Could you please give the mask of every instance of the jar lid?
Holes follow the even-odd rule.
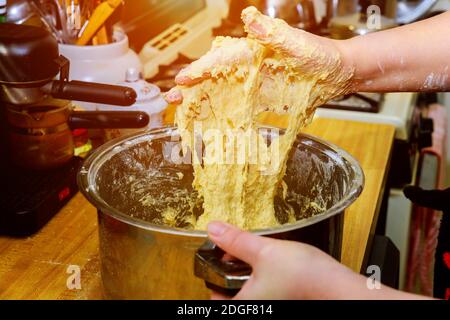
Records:
[[[119,84],[121,85],[129,87],[134,89],[137,94],[136,103],[142,104],[149,103],[155,98],[156,98],[162,93],[159,87],[148,82],[142,79],[141,74],[137,69],[133,68],[129,68],[126,73],[126,78],[125,76],[126,81]]]

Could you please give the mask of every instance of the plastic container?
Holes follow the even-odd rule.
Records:
[[[142,72],[142,64],[137,54],[129,48],[128,37],[120,31],[115,31],[113,37],[115,42],[106,45],[90,46],[79,46],[75,45],[59,44],[59,50],[61,54],[70,60],[70,79],[74,80],[112,84],[117,84],[125,81],[126,72],[129,68],[133,68]]]

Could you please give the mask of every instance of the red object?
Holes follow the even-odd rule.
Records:
[[[72,131],[73,136],[76,137],[84,135],[88,133],[88,130],[83,128],[78,128],[80,129],[76,129]]]
[[[450,252],[445,252],[443,256],[443,260],[449,270],[450,268]]]
[[[72,134],[74,142],[75,148],[77,148],[82,146],[88,143],[89,137],[88,130],[83,128],[79,128],[72,131]]]
[[[67,187],[63,189],[59,192],[58,197],[60,201],[62,201],[67,198],[70,194],[70,189],[71,188]]]
[[[440,225],[441,213],[431,209],[414,205],[411,219],[410,234],[410,241],[405,290],[423,295],[432,296],[433,292],[433,277],[434,261]],[[433,146],[421,150],[421,157],[426,154],[435,156],[439,164],[439,172],[437,172],[437,184],[434,188],[439,189],[443,187],[445,179],[445,175],[447,136],[447,113],[446,108],[438,104],[433,104],[428,107],[428,112],[424,115],[434,120]]]

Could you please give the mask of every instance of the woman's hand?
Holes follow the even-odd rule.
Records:
[[[249,7],[243,11],[242,16],[248,36],[254,39],[264,46],[295,60],[300,67],[302,73],[319,74],[326,84],[339,84],[347,93],[353,69],[350,59],[343,57],[337,41],[317,36],[299,29],[291,27],[283,20],[271,18],[262,14],[253,7]],[[221,65],[225,66],[248,58],[242,49],[241,55],[228,55],[221,52],[227,49],[213,47],[208,53],[179,73],[175,80],[178,85],[189,86],[196,84],[211,77],[211,70],[214,66]],[[171,103],[178,104],[182,102],[182,96],[180,91],[174,87],[166,96],[166,100]]]
[[[296,242],[286,241],[257,236],[250,233],[241,231],[231,225],[219,222],[209,223],[208,230],[209,238],[228,254],[251,265],[253,270],[250,278],[234,299],[348,299],[402,299],[419,298],[416,296],[399,292],[384,286],[379,289],[370,290],[367,285],[367,278],[353,272],[323,252],[312,246]],[[212,299],[225,299],[227,298],[217,293],[212,293]]]
[[[450,69],[448,57],[450,46],[448,39],[448,30],[450,26],[450,11],[429,19],[412,24],[384,31],[376,32],[346,40],[334,40],[317,36],[299,29],[292,28],[282,20],[270,18],[259,13],[256,9],[251,7],[243,11],[243,19],[246,29],[250,36],[264,45],[293,58],[301,62],[307,72],[324,72],[329,75],[326,83],[339,84],[342,88],[342,93],[361,92],[407,92],[422,91],[437,92],[450,90]],[[189,68],[177,77],[176,82],[180,85],[192,85],[210,77],[207,67],[201,76],[190,77]],[[181,93],[174,89],[167,96],[168,102],[179,104],[182,100]],[[210,59],[211,65],[218,62],[227,64],[227,61],[217,61]]]
[[[271,18],[262,14],[253,7],[249,7],[243,11],[242,18],[249,37],[255,39],[261,44],[278,53],[282,53],[285,57],[295,59],[300,66],[300,72],[306,74],[315,74],[320,73],[321,75],[330,76],[329,81],[339,81],[344,77],[349,80],[353,71],[353,66],[351,60],[344,56],[339,47],[340,42],[327,38],[318,36],[300,29],[289,26],[285,21]]]
[[[353,275],[350,270],[341,265],[332,258],[316,248],[305,244],[256,236],[250,233],[242,231],[228,224],[213,222],[208,226],[209,238],[230,255],[239,259],[251,265],[253,269],[253,273],[242,289],[234,299],[306,299],[325,298],[329,297],[333,290],[333,279],[343,276],[347,277]],[[213,293],[213,298],[225,298],[219,294]]]

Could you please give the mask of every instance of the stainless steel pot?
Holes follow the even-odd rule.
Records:
[[[208,291],[202,281],[194,276],[194,256],[207,238],[206,232],[181,228],[187,224],[175,218],[177,228],[165,225],[160,210],[176,207],[181,216],[191,209],[196,214],[201,214],[201,206],[174,196],[177,192],[194,197],[196,192],[192,188],[192,167],[188,164],[176,164],[171,160],[180,150],[177,131],[173,128],[165,128],[130,136],[108,143],[94,152],[85,162],[78,175],[78,181],[81,192],[98,208],[101,271],[105,294],[108,298],[123,299],[187,299],[208,298]],[[300,135],[291,153],[285,178],[289,190],[286,202],[276,203],[277,218],[283,220],[283,205],[291,205],[295,210],[297,222],[260,230],[251,230],[256,234],[311,243],[339,259],[342,239],[343,211],[361,194],[365,176],[356,160],[339,148],[312,136]],[[312,201],[322,205],[327,209],[319,213],[308,204]],[[158,201],[141,201],[147,197]]]

